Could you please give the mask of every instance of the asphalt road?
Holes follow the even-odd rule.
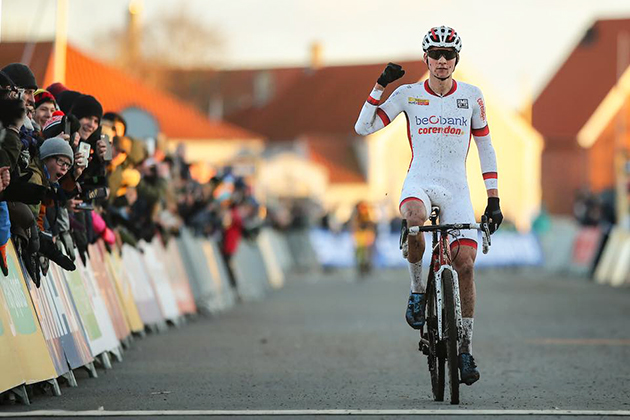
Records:
[[[584,279],[526,270],[478,271],[477,276],[478,297],[473,348],[482,379],[471,387],[462,386],[460,407],[432,401],[426,359],[417,349],[417,334],[407,326],[403,317],[409,285],[406,271],[380,271],[358,284],[349,272],[294,276],[284,289],[270,293],[263,301],[239,305],[219,317],[198,319],[181,328],[135,340],[132,348],[124,353],[124,361],[108,371],[99,370],[99,379],[89,379],[85,372],[76,372],[79,388],[62,387],[62,397],[35,396],[31,406],[1,405],[0,414],[33,410],[171,410],[437,409],[494,410],[630,410],[630,290],[595,285]]]

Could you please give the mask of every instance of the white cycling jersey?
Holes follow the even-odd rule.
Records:
[[[399,86],[384,103],[380,105],[381,90],[374,89],[362,109],[355,127],[356,132],[360,135],[368,135],[385,127],[403,112],[407,120],[407,131],[412,153],[412,157],[400,198],[400,206],[406,201],[415,199],[423,201],[429,215],[432,204],[441,206],[441,223],[470,223],[475,222],[466,175],[466,163],[471,137],[474,136],[479,153],[482,172],[487,189],[498,189],[496,155],[491,142],[483,96],[479,88],[469,84],[453,81],[452,89],[442,97],[432,91],[427,80],[419,83]],[[461,239],[473,241],[464,244],[476,247],[476,231],[461,232]]]

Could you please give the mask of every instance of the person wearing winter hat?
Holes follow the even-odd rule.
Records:
[[[44,234],[47,207],[57,208],[59,198],[55,198],[60,188],[59,181],[68,171],[74,162],[74,153],[68,142],[61,137],[54,137],[43,142],[39,148],[39,156],[38,163],[31,164],[32,173],[31,182],[51,188],[49,197],[39,205],[32,206],[32,210],[37,222],[39,246],[38,253],[56,263],[65,270],[73,271],[77,268],[70,258],[64,255],[54,243],[49,234]],[[37,255],[31,267],[26,266],[30,276],[36,286],[40,287],[39,262]],[[44,274],[47,269],[43,269]]]
[[[91,95],[82,95],[75,100],[71,109],[70,113],[79,119],[81,126],[79,133],[82,139],[85,140],[97,129],[100,124],[103,113],[103,109],[99,101]]]
[[[79,120],[80,126],[78,132],[82,141],[87,141],[92,145],[93,149],[102,161],[107,151],[107,146],[105,142],[102,138],[92,139],[90,138],[96,131],[99,127],[103,114],[103,109],[99,101],[91,95],[82,95],[74,101],[70,114],[74,115]]]
[[[34,75],[29,67],[21,63],[12,63],[1,69],[13,82],[18,89],[20,89],[20,96],[24,101],[26,106],[32,107],[34,104],[34,93],[38,86]]]
[[[50,85],[45,89],[50,92],[55,98],[57,100],[59,99],[59,95],[63,92],[69,90],[66,86],[59,82],[55,82]]]
[[[81,96],[82,96],[82,93],[76,91],[70,90],[66,90],[59,93],[56,97],[57,102],[59,109],[67,115],[71,110],[75,100]]]
[[[56,102],[54,96],[49,92],[43,89],[40,89],[35,92],[34,96],[35,100],[35,104],[34,121],[43,129],[48,121],[56,110]]]
[[[59,137],[54,137],[43,142],[39,149],[40,153],[40,157],[49,180],[53,184],[63,177],[73,164],[74,162],[74,154],[71,147],[67,141]]]

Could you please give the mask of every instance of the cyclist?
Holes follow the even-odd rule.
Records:
[[[380,99],[386,86],[402,77],[405,73],[401,66],[390,62],[379,78],[360,113],[355,129],[359,135],[367,135],[382,129],[401,113],[406,115],[412,158],[401,193],[399,209],[409,226],[422,226],[428,218],[433,204],[441,208],[441,223],[474,223],[475,219],[466,176],[466,159],[472,134],[478,148],[483,178],[487,189],[488,203],[484,213],[489,217],[491,234],[498,228],[503,218],[499,204],[496,157],[487,123],[484,99],[480,89],[472,85],[456,81],[451,77],[459,60],[462,42],[455,30],[446,26],[432,27],[423,38],[424,61],[428,68],[429,77],[426,81],[399,86],[384,103]],[[460,334],[459,362],[460,376],[463,383],[471,386],[480,376],[472,355],[472,340],[475,299],[475,287],[473,279],[473,269],[477,248],[477,231],[463,230],[450,237],[454,268],[458,273],[464,331]],[[426,279],[422,277],[421,262],[425,247],[424,236],[418,235],[409,237],[403,253],[407,259],[411,278],[411,289],[406,312],[406,320],[413,329],[421,329],[424,323]]]

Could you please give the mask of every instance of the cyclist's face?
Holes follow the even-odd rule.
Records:
[[[442,79],[450,77],[454,71],[456,64],[457,58],[448,59],[444,56],[448,54],[439,55],[438,59],[431,58],[426,52],[424,55],[425,63],[427,63],[430,73],[437,78]],[[438,50],[446,51],[450,49],[436,48],[431,51]]]

